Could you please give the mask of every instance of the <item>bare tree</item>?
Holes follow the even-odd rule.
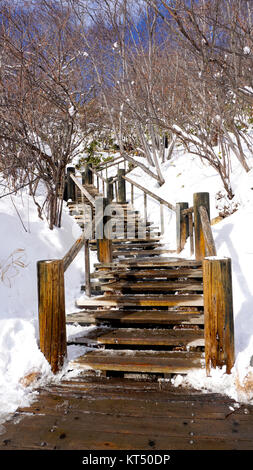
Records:
[[[0,145],[4,159],[1,163],[7,177],[13,175],[14,180],[29,181],[32,194],[36,197],[36,188],[33,184],[38,179],[44,183],[46,190],[44,205],[39,208],[41,216],[45,209],[51,230],[55,225],[60,227],[61,221],[65,169],[79,150],[85,135],[85,115],[90,109],[86,104],[89,97],[92,85],[84,80],[88,74],[87,57],[80,50],[76,26],[71,16],[71,10],[64,4],[41,0],[34,9],[19,6],[18,14],[12,6],[2,7],[1,37],[1,64],[0,71],[1,75],[0,88],[1,92],[0,111]]]

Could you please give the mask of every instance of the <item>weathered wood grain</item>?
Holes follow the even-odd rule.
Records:
[[[81,298],[76,301],[76,307],[82,308],[92,306],[132,306],[154,306],[152,307],[161,306],[203,306],[203,296],[199,295],[190,295],[148,295],[150,296],[141,295],[129,296],[131,295],[106,296],[102,296],[96,297],[92,299],[83,299]]]
[[[215,243],[213,237],[210,221],[207,211],[206,207],[200,205],[199,210],[200,216],[205,242],[205,248],[207,256],[215,256],[217,255]]]
[[[156,382],[152,381],[97,377],[93,374],[74,378],[70,380],[63,380],[57,384],[53,383],[39,390],[32,406],[19,408],[10,422],[4,423],[5,432],[0,435],[0,450],[86,450],[140,450],[232,450],[253,450],[253,407],[249,404],[237,404],[229,397],[216,394],[202,393],[188,388],[180,387],[174,388],[169,381]]]
[[[194,217],[194,221],[195,243],[195,254],[196,260],[202,260],[206,255],[207,257],[205,242],[204,234],[199,211],[199,207],[202,206],[206,208],[209,219],[210,217],[210,212],[209,193],[205,192],[195,193],[193,197]]]
[[[132,312],[134,311],[124,311],[115,309],[113,310],[106,310],[100,311],[94,310],[79,312],[67,315],[66,320],[67,323],[78,323],[81,325],[105,323],[109,322],[112,324],[116,323],[129,324],[149,324],[160,325],[158,324],[168,325],[193,324],[200,325],[204,325],[204,318],[203,313],[196,311],[169,311],[152,309],[147,311],[143,310]]]
[[[191,347],[204,346],[204,334],[203,330],[187,329],[183,329],[175,330],[139,328],[136,329],[132,328],[119,328],[121,329],[114,328],[102,330],[101,332],[99,328],[84,336],[74,339],[70,344],[89,344],[89,340],[98,344],[115,345],[128,345],[151,346],[178,346]]]
[[[216,366],[221,367],[225,364],[227,373],[230,373],[234,363],[234,332],[233,309],[231,258],[217,259],[208,258],[203,260],[204,301],[205,321],[205,338],[206,364],[207,374],[210,374],[211,367],[216,368]]]
[[[122,350],[117,351],[111,350],[109,354],[107,350],[94,350],[75,360],[71,361],[69,367],[75,369],[82,369],[86,370],[88,368],[99,370],[151,373],[171,373],[180,374],[187,373],[191,370],[197,370],[203,367],[204,357],[203,359],[202,353],[192,352],[185,353],[180,351],[175,352],[165,351],[158,352],[156,351],[128,351]]]
[[[188,217],[183,215],[182,214],[183,210],[187,209],[188,207],[188,203],[184,202],[180,202],[176,204],[176,226],[177,248],[177,253],[179,253],[184,249],[187,239],[189,235],[189,224]]]
[[[180,278],[195,279],[202,279],[203,275],[202,269],[154,269],[146,269],[132,270],[120,270],[115,268],[114,270],[106,271],[102,272],[98,271],[91,274],[91,277],[95,279],[103,278],[114,279],[143,279],[141,280],[150,279],[154,280],[159,279],[176,279]]]
[[[156,281],[152,280],[144,282],[144,281],[133,282],[129,281],[118,281],[105,283],[101,283],[101,291],[111,291],[113,292],[117,290],[124,292],[125,291],[133,292],[135,291],[139,292],[154,291],[160,291],[165,292],[172,291],[189,292],[194,291],[199,292],[203,292],[203,286],[202,282],[192,281],[188,280],[184,281],[162,281],[161,279]]]
[[[66,340],[65,302],[64,283],[64,264],[62,260],[50,260],[46,261],[37,261],[38,285],[38,305],[39,323],[40,349],[51,366],[53,373],[57,373],[63,365],[67,353]]]

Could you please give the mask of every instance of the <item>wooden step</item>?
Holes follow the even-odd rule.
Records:
[[[195,279],[202,279],[203,273],[201,269],[167,269],[133,270],[116,270],[104,271],[98,271],[91,273],[91,278],[100,279],[119,279],[117,280],[126,279],[132,280],[134,279],[138,280],[139,279],[176,279],[180,278]]]
[[[161,242],[151,241],[148,240],[144,242],[146,243],[137,243],[129,241],[127,243],[125,242],[117,243],[113,243],[113,249],[118,251],[123,250],[132,249],[130,250],[136,249],[140,250],[141,249],[145,250],[148,248],[158,246],[162,247],[164,245],[159,243]]]
[[[126,244],[124,242],[115,244],[114,242],[112,245],[113,253],[121,253],[130,251],[131,252],[138,253],[138,251],[144,252],[147,255],[151,249],[155,250],[158,246],[162,248],[164,246],[160,244],[155,241],[153,242],[146,242],[145,244],[141,244],[133,243],[130,242]],[[97,248],[98,247],[94,244],[91,245],[91,250],[96,250]]]
[[[128,295],[116,296],[111,295],[101,296],[96,297],[92,299],[81,298],[76,301],[76,307],[81,308],[103,306],[113,307],[122,306],[151,306],[155,307],[168,306],[203,306],[203,296],[201,295],[137,295],[132,296]]]
[[[145,268],[149,268],[153,269],[158,268],[166,268],[173,267],[171,268],[180,267],[202,267],[202,262],[194,260],[187,260],[179,258],[169,257],[162,257],[160,258],[144,258],[140,260],[133,260],[129,259],[129,260],[125,259],[121,261],[110,263],[95,263],[94,267],[98,269],[103,268],[109,268],[113,269],[115,268],[119,269],[124,268],[134,269]]]
[[[131,227],[135,225],[136,226],[146,227],[153,226],[154,224],[154,222],[150,221],[146,221],[140,217],[125,217],[124,220],[117,218],[114,216],[112,216],[113,221],[115,224],[128,225]],[[157,226],[156,226],[157,228],[159,227]]]
[[[131,250],[131,249],[123,251],[124,250],[120,250],[114,249],[113,252],[113,257],[122,256],[126,256],[124,257],[131,256],[135,256],[142,257],[142,256],[146,257],[147,255],[154,256],[158,256],[162,254],[173,253],[175,253],[176,250],[163,249],[143,250],[135,249],[137,250]]]
[[[146,291],[176,291],[187,292],[192,291],[203,292],[203,285],[201,282],[191,281],[181,281],[177,282],[156,280],[158,281],[151,280],[146,282],[142,281],[133,283],[128,281],[113,282],[109,282],[105,284],[100,283],[101,290],[105,292],[110,291],[112,292],[119,291],[141,292]]]
[[[202,266],[202,262],[194,260],[187,260],[178,258],[168,257],[164,257],[158,258],[154,260],[148,257],[146,258],[136,262],[133,260],[124,261],[121,263],[129,265],[133,270],[133,268],[144,267],[158,268],[166,266],[167,267],[171,266],[172,267],[200,267]]]
[[[119,371],[141,373],[166,373],[185,374],[204,367],[204,354],[197,352],[189,352],[153,351],[134,351],[122,350],[120,351],[96,350],[87,353],[69,363],[69,369],[90,369],[106,371]]]
[[[204,315],[202,311],[192,310],[188,311],[184,310],[159,310],[155,309],[149,310],[129,311],[125,310],[113,309],[111,310],[86,310],[82,312],[78,312],[66,315],[66,323],[69,324],[77,323],[81,325],[99,324],[104,323],[128,325],[142,324],[151,325],[204,325]]]
[[[167,347],[171,346],[193,348],[200,346],[204,346],[204,331],[200,329],[185,329],[181,328],[177,330],[171,329],[123,328],[118,329],[110,328],[105,329],[98,328],[83,337],[79,337],[72,341],[71,344],[77,344],[94,345],[95,343],[99,345],[111,345],[140,346],[151,347],[158,346]]]
[[[158,242],[157,243],[163,238],[161,237],[157,237],[153,238],[147,237],[145,238],[123,238],[113,239],[112,241],[113,245],[121,244],[126,242],[127,244],[130,243],[143,244],[154,243]],[[90,240],[90,244],[95,244],[98,242],[95,240]]]

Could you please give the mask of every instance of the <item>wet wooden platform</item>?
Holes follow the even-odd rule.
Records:
[[[59,385],[51,384],[38,391],[37,399],[29,408],[19,408],[10,421],[4,424],[5,432],[0,435],[0,450],[117,450],[225,450],[253,450],[253,406],[238,404],[231,399],[217,394],[204,393],[179,387],[174,388],[169,380],[134,379],[130,378],[110,377],[99,377],[90,373],[74,379],[61,381]]]

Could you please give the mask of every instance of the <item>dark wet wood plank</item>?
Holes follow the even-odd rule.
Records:
[[[117,371],[145,373],[163,373],[185,374],[192,370],[200,369],[204,364],[204,358],[202,353],[196,352],[187,352],[187,353],[179,351],[175,352],[167,351],[147,351],[112,350],[94,350],[70,362],[69,367],[75,369],[85,369],[90,368],[95,370],[108,371]]]
[[[94,266],[96,268],[106,268],[104,267],[113,268],[125,267],[127,268],[131,267],[132,268],[137,269],[141,267],[146,267],[144,268],[150,267],[151,269],[163,267],[202,267],[202,262],[193,260],[188,260],[180,258],[168,257],[163,257],[159,258],[148,258],[140,260],[123,260],[116,263],[104,263],[103,265],[95,263]]]
[[[125,269],[118,270],[116,269],[108,271],[100,272],[102,271],[97,271],[91,274],[91,278],[101,279],[99,278],[110,279],[114,279],[112,278],[121,279],[150,279],[176,279],[180,278],[195,279],[203,279],[203,274],[202,269],[171,269],[162,269],[132,270],[123,270]]]
[[[201,282],[193,281],[176,281],[172,282],[159,280],[157,281],[151,280],[149,281],[140,281],[138,282],[124,281],[104,283],[105,284],[101,283],[101,291],[110,291],[114,292],[116,290],[124,291],[126,290],[131,292],[134,291],[140,292],[147,291],[160,291],[164,292],[169,291],[178,291],[187,292],[192,291],[203,292],[203,285]]]
[[[204,325],[204,317],[203,313],[195,311],[175,311],[157,310],[153,309],[149,311],[142,310],[138,311],[106,310],[104,311],[91,311],[79,312],[67,315],[66,319],[67,323],[73,323],[77,322],[81,325],[94,324],[101,322],[116,322],[124,324],[152,324],[157,325],[161,324],[166,325],[175,324],[189,324]]]
[[[132,296],[128,295],[116,296],[109,295],[105,296],[101,296],[90,299],[81,298],[76,301],[77,307],[82,308],[94,306],[111,306],[109,307],[118,306],[151,306],[155,307],[168,306],[203,306],[203,296],[199,295],[164,295],[160,296],[150,295],[134,295]]]
[[[5,431],[0,437],[0,450],[50,450],[56,449],[63,450],[114,450],[119,449],[124,450],[234,450],[253,450],[253,406],[238,404],[228,397],[215,394],[197,392],[195,389],[175,388],[167,381],[159,383],[142,380],[138,381],[117,378],[109,379],[90,376],[85,377],[81,376],[71,380],[49,385],[39,392],[35,402],[29,407],[21,408],[15,413],[12,420],[4,425]]]
[[[191,347],[204,346],[204,330],[188,329],[177,329],[179,330],[169,329],[125,328],[116,329],[112,328],[97,328],[93,331],[92,331],[83,337],[79,337],[71,341],[71,344],[92,344],[121,345],[156,346],[178,346]]]
[[[127,257],[128,256],[136,256],[138,259],[142,257],[146,257],[147,255],[154,256],[158,256],[162,254],[170,253],[174,253],[175,251],[176,250],[162,249],[158,249],[148,250],[140,249],[136,248],[135,250],[128,249],[122,250],[113,249],[113,257],[123,256]]]

